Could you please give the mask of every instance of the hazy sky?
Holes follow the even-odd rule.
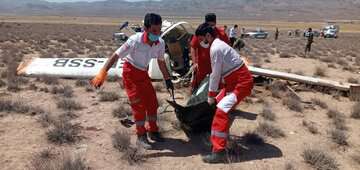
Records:
[[[84,1],[92,2],[97,1],[106,1],[104,0],[47,0],[45,1],[54,2],[69,2]],[[142,1],[140,0],[126,0],[129,1]]]

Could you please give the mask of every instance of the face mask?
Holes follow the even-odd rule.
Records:
[[[151,40],[149,41],[155,42],[159,40],[160,36],[161,35],[156,35],[151,33],[147,34],[150,35],[147,37]]]
[[[209,48],[209,43],[208,42],[204,40],[205,41],[201,41],[200,44],[203,48]]]

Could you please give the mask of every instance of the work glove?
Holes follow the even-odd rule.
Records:
[[[104,82],[106,79],[107,75],[107,71],[105,69],[101,69],[99,73],[90,81],[90,83],[93,87],[97,88],[101,87]]]
[[[214,97],[208,97],[208,103],[210,106],[216,104],[216,101]]]
[[[166,81],[165,79],[166,88],[169,90],[174,90],[174,87],[172,82],[171,79],[167,79]]]

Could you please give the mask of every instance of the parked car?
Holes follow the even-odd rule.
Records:
[[[333,29],[329,29],[325,31],[324,34],[324,38],[337,38],[338,36],[337,35],[337,31]]]
[[[268,35],[268,32],[266,32],[260,29],[257,29],[259,30],[247,32],[242,35],[243,38],[247,38],[262,39],[266,39]]]

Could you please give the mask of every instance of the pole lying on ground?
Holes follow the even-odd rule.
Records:
[[[358,84],[343,83],[335,81],[322,79],[311,77],[288,73],[260,68],[249,66],[248,66],[251,73],[255,75],[267,77],[280,79],[297,82],[312,85],[327,87],[333,89],[349,93],[351,99],[354,100],[360,100],[360,85]]]

